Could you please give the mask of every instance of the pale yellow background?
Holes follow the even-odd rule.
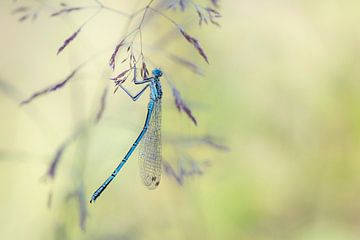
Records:
[[[104,11],[84,28],[77,38],[58,57],[55,53],[62,43],[93,11],[85,11],[54,18],[47,17],[58,8],[56,1],[46,1],[47,6],[41,9],[37,22],[20,22],[10,13],[15,7],[23,4],[38,7],[45,1],[0,1],[0,81],[14,87],[14,94],[0,93],[0,239],[171,239],[330,240],[359,239],[360,209],[360,176],[359,172],[360,108],[360,2],[353,0],[287,0],[221,0],[222,27],[189,25],[189,20],[198,21],[192,8],[184,15],[167,12],[187,27],[189,33],[199,39],[209,58],[210,65],[206,64],[191,46],[175,32],[176,40],[158,49],[151,46],[173,26],[157,15],[146,26],[144,32],[145,54],[164,70],[176,85],[191,108],[199,123],[197,128],[183,113],[179,114],[173,104],[170,88],[164,84],[163,136],[199,136],[207,133],[216,136],[231,149],[226,153],[204,148],[192,149],[190,153],[197,160],[209,159],[212,165],[204,171],[204,175],[185,180],[184,187],[179,187],[174,180],[164,176],[158,190],[149,191],[140,184],[136,157],[131,158],[122,172],[94,205],[88,205],[89,216],[85,232],[80,230],[77,201],[65,201],[65,196],[79,186],[82,180],[85,190],[86,202],[96,188],[113,169],[136,137],[144,121],[147,98],[134,103],[121,92],[110,94],[103,120],[68,148],[60,163],[55,181],[45,183],[41,180],[58,146],[80,126],[85,127],[96,112],[103,89],[112,73],[107,65],[108,59],[126,23],[126,18]],[[104,49],[108,50],[86,67],[63,89],[38,99],[27,106],[19,107],[18,102],[34,92],[63,79],[79,64],[93,54]],[[205,77],[198,76],[164,57],[164,50],[178,54],[192,60],[204,69]],[[128,12],[135,7],[128,1],[103,1],[116,9]],[[164,146],[164,157],[176,165],[172,147]],[[48,191],[53,191],[52,209],[47,208]],[[73,5],[93,5],[90,1],[67,1]]]

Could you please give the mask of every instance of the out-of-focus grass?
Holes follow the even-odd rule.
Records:
[[[202,176],[186,180],[184,187],[177,186],[173,180],[164,176],[157,191],[149,191],[141,186],[135,156],[130,160],[125,169],[97,203],[89,206],[89,216],[86,233],[82,233],[78,225],[78,209],[75,201],[63,202],[65,194],[78,186],[77,177],[83,175],[87,198],[113,167],[131,144],[143,122],[146,99],[134,104],[122,94],[111,95],[103,122],[69,147],[58,170],[56,182],[46,185],[40,181],[56,148],[80,122],[88,118],[96,108],[101,91],[98,90],[108,73],[105,56],[82,71],[77,79],[61,91],[39,99],[31,105],[21,108],[8,96],[0,94],[1,123],[0,128],[0,233],[2,239],[84,239],[271,239],[322,240],[357,239],[360,211],[359,170],[360,110],[359,61],[359,1],[304,1],[232,1],[222,2],[222,29],[204,26],[201,30],[191,30],[201,41],[212,63],[208,66],[203,65],[191,47],[185,43],[177,43],[169,47],[194,57],[206,70],[206,78],[200,78],[164,60],[161,67],[170,74],[200,122],[196,129],[183,114],[179,115],[172,104],[170,89],[165,88],[164,131],[175,135],[181,133],[191,135],[211,133],[224,139],[232,151],[225,154],[202,148],[191,152],[197,159],[211,159],[213,165]],[[96,34],[108,19],[104,16],[90,25],[62,56],[55,57],[56,49],[82,18],[74,17],[72,21],[42,18],[36,23],[18,24],[10,14],[11,4],[3,4],[0,16],[1,39],[0,80],[15,87],[25,96],[64,77],[83,57],[89,50],[100,49],[99,43],[105,42],[110,45],[118,35],[109,28],[105,35]],[[50,187],[54,192],[52,210],[46,208],[47,196]],[[172,154],[168,146],[164,148],[165,153]]]

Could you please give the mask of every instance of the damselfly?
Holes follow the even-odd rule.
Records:
[[[94,193],[91,198],[90,202],[95,201],[120,171],[138,145],[140,149],[139,160],[140,174],[144,185],[150,189],[154,189],[160,184],[161,170],[161,105],[162,91],[160,82],[160,78],[163,74],[160,69],[155,68],[152,72],[152,77],[144,79],[140,81],[134,80],[134,84],[147,84],[139,93],[134,96],[125,88],[120,83],[119,85],[132,99],[134,101],[138,100],[147,88],[150,87],[150,97],[147,114],[144,126],[141,132],[123,159],[113,172],[107,179]]]

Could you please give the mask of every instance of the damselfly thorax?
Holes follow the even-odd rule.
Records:
[[[154,78],[150,83],[150,98],[155,101],[161,99],[162,95],[162,91],[161,84],[159,78]]]

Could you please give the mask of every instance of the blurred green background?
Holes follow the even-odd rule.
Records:
[[[164,174],[160,185],[155,191],[148,191],[141,183],[135,154],[121,173],[95,204],[88,204],[91,194],[113,169],[135,139],[144,121],[147,96],[135,104],[119,90],[115,95],[110,85],[106,109],[102,120],[95,128],[90,128],[66,149],[57,170],[56,179],[43,182],[43,177],[60,145],[81,127],[87,127],[99,106],[99,100],[110,76],[115,76],[106,64],[126,24],[126,18],[104,11],[83,29],[77,38],[58,57],[55,52],[63,42],[93,11],[83,11],[53,18],[48,16],[59,8],[58,1],[4,1],[0,2],[0,110],[0,239],[245,239],[268,240],[272,239],[325,240],[359,239],[360,209],[359,141],[360,137],[360,27],[360,2],[353,0],[286,1],[282,0],[221,0],[221,27],[188,25],[197,19],[196,13],[191,7],[183,15],[178,12],[166,11],[185,26],[190,34],[200,40],[210,60],[210,66],[203,62],[194,49],[175,32],[168,44],[152,45],[173,27],[156,14],[147,24],[144,31],[145,55],[150,58],[167,73],[191,108],[199,123],[196,128],[184,113],[178,113],[173,103],[171,89],[164,83],[163,130],[164,139],[213,135],[231,151],[223,152],[202,146],[181,149],[198,161],[211,161],[211,166],[204,169],[204,175],[186,178],[183,187]],[[36,91],[64,79],[77,65],[104,48],[106,51],[80,71],[63,89],[35,100],[31,104],[21,107],[18,103]],[[163,57],[165,51],[186,57],[202,67],[205,76],[201,77]],[[23,4],[40,11],[37,21],[17,22],[19,16],[10,13]],[[164,158],[175,167],[178,163],[177,146],[164,143]],[[127,1],[102,1],[116,9],[131,12],[135,5]],[[88,214],[85,232],[78,226],[82,214]],[[68,1],[71,6],[94,4],[90,1]],[[83,189],[79,202],[68,195]],[[48,193],[52,193],[51,208],[48,207]]]

